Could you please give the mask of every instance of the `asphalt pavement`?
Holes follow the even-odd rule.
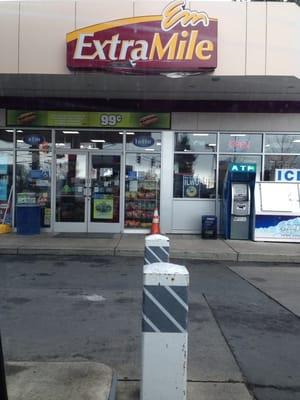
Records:
[[[103,363],[113,368],[118,376],[118,400],[139,399],[141,360],[141,318],[143,257],[97,256],[66,256],[0,255],[0,327],[2,331],[5,360],[11,361],[52,362],[94,362]],[[300,400],[300,326],[299,315],[300,293],[300,265],[279,263],[245,263],[171,259],[172,262],[185,265],[190,272],[189,315],[188,400]]]

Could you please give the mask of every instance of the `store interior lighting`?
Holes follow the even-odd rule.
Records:
[[[79,131],[63,131],[62,130],[63,134],[68,134],[72,135],[75,134],[79,134]]]
[[[245,134],[230,134],[231,137],[244,137],[247,135]]]

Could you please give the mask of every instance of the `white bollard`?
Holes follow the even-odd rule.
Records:
[[[169,262],[169,248],[170,246],[168,237],[158,234],[150,235],[145,237],[145,245],[144,264],[150,264],[160,262]]]
[[[187,332],[188,312],[188,295],[189,273],[184,266],[167,263],[155,263],[144,266],[143,318],[142,327],[142,367],[141,400],[186,400],[187,378],[187,354],[188,336]]]

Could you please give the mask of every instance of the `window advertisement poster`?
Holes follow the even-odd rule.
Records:
[[[95,199],[94,198],[93,205],[93,218],[96,219],[102,220],[103,219],[108,220],[112,220],[113,218],[114,201],[112,196],[104,196],[103,198]]]
[[[7,161],[9,160],[3,158],[6,157],[2,155],[2,157],[0,154],[0,175],[4,175],[8,173],[8,165]]]
[[[183,176],[183,197],[194,198],[196,198],[200,196],[200,182],[198,178],[194,178],[193,176]]]
[[[75,111],[38,111],[16,110],[7,110],[6,117],[7,126],[52,127],[100,128],[116,129],[135,128],[170,129],[171,117],[170,113],[129,112],[97,112]]]
[[[7,179],[4,179],[0,177],[0,201],[4,201],[4,202],[8,200],[8,183]]]
[[[0,201],[4,201],[4,202],[8,200],[8,159],[7,154],[3,153],[2,155],[0,152]]]

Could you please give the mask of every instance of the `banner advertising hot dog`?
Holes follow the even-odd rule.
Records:
[[[170,129],[170,113],[136,112],[96,112],[74,111],[39,111],[17,110],[7,110],[6,115],[6,126],[53,127],[99,128],[114,129],[112,128],[123,129],[129,128],[132,129]]]
[[[140,74],[151,74],[167,72],[197,72],[213,70],[217,67],[217,20],[208,16],[205,11],[195,11],[188,8],[186,0],[175,0],[168,4],[162,11],[161,15],[135,17],[116,20],[81,28],[67,34],[67,66],[71,69],[82,69],[101,70],[119,73]]]

